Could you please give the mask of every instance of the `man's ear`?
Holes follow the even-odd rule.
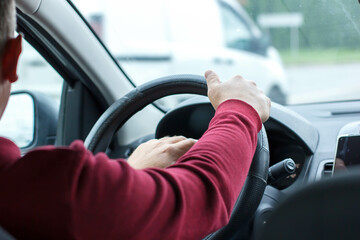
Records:
[[[2,60],[1,64],[2,64],[2,76],[4,80],[7,80],[11,82],[11,83],[15,82],[18,78],[17,73],[17,66],[20,54],[21,54],[22,48],[22,37],[20,33],[17,38],[13,39],[9,39],[6,44],[3,53]]]

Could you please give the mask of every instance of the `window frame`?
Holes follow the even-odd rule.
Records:
[[[92,82],[87,75],[76,62],[42,27],[29,17],[18,9],[17,10],[17,27],[16,31],[23,34],[25,39],[45,60],[59,75],[63,80],[63,89],[60,98],[60,106],[56,140],[55,145],[67,145],[66,134],[64,134],[69,128],[71,121],[65,121],[65,118],[71,110],[72,105],[68,103],[64,104],[68,98],[69,93],[78,94],[78,100],[87,102],[91,101],[96,103],[95,111],[102,112],[109,106],[105,98]],[[76,128],[80,135],[75,137],[77,139],[84,138],[80,136],[87,135],[85,127],[78,123],[77,126],[70,126],[70,128]],[[74,89],[79,89],[80,85],[80,92],[73,92]],[[84,113],[80,113],[73,116],[80,116]],[[88,94],[82,94],[85,90]],[[97,121],[99,116],[95,116]],[[83,118],[78,120],[85,120]]]

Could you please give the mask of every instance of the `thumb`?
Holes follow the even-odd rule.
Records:
[[[210,88],[218,84],[220,84],[220,80],[217,74],[214,72],[210,70],[209,70],[205,72],[205,77],[207,82],[208,88]]]

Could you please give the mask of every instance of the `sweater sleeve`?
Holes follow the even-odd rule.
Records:
[[[156,169],[136,170],[132,168],[123,160],[110,161],[105,154],[98,154],[94,156],[85,150],[79,142],[73,144],[71,148],[83,151],[81,163],[72,176],[72,184],[70,196],[72,205],[72,217],[74,236],[80,239],[200,239],[223,226],[228,221],[232,208],[246,178],[256,146],[257,138],[257,133],[261,128],[261,121],[255,110],[247,104],[238,100],[229,100],[219,106],[206,132],[196,144],[172,166],[166,169]]]

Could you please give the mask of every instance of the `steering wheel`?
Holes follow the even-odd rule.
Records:
[[[187,93],[207,96],[207,85],[204,77],[195,75],[174,75],[161,78],[151,81],[139,86],[111,105],[102,115],[95,124],[88,135],[84,143],[86,148],[94,153],[103,152],[107,149],[114,134],[117,130],[123,126],[126,121],[136,113],[152,102],[166,96]],[[266,133],[263,127],[258,134],[258,138],[256,150],[245,182],[241,192],[235,204],[228,224],[219,230],[207,236],[205,239],[230,239],[236,237],[238,240],[239,234],[243,234],[245,227],[254,214],[262,198],[267,182],[269,162],[269,147]]]

